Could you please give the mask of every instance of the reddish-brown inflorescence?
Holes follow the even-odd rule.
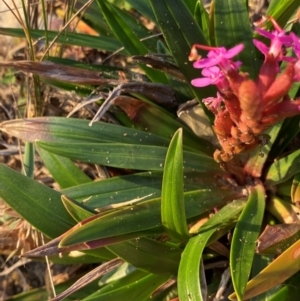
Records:
[[[237,71],[242,63],[232,61],[233,57],[243,50],[244,46],[240,44],[228,50],[223,47],[213,47],[194,44],[189,58],[194,61],[194,68],[202,68],[202,78],[193,79],[192,86],[203,87],[212,84],[216,85],[219,91],[216,98],[211,97],[202,101],[215,115],[214,129],[220,143],[221,149],[214,152],[214,159],[218,162],[228,162],[237,154],[251,150],[262,143],[262,132],[271,126],[285,118],[296,115],[300,113],[300,100],[291,100],[287,95],[293,83],[300,80],[300,39],[294,34],[287,35],[274,20],[270,18],[276,31],[271,32],[258,28],[258,33],[270,39],[271,43],[269,47],[257,40],[253,41],[255,45],[266,57],[261,67],[256,81],[249,79],[247,74]],[[283,56],[283,47],[292,47],[298,59]],[[209,50],[207,58],[197,57],[197,48]],[[278,63],[283,60],[289,62],[282,73],[278,67]]]

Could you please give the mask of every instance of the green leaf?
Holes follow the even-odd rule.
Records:
[[[169,274],[176,274],[181,254],[181,250],[176,245],[169,243],[162,243],[146,237],[142,237],[136,240],[126,241],[120,243],[111,245],[111,246],[106,248],[120,257],[138,268],[152,273]],[[82,207],[83,206],[63,195],[62,200],[66,208],[72,217],[78,222],[88,218],[96,214]]]
[[[161,207],[162,223],[169,236],[175,240],[181,242],[187,240],[189,237],[188,228],[186,223],[186,219],[184,203],[183,174],[183,162],[182,139],[182,129],[179,129],[174,135],[169,146],[165,162],[162,186]]]
[[[210,43],[211,45],[212,39],[211,41],[210,27],[210,23],[209,16],[202,2],[203,1],[197,1],[195,9],[194,17],[202,31],[206,41]]]
[[[121,48],[122,44],[114,38],[104,36],[98,37],[100,36],[94,36],[69,32],[68,32],[59,36],[56,43],[63,43],[69,45],[75,45],[95,49],[107,50],[105,51],[113,52]],[[25,35],[23,29],[15,28],[0,28],[0,35],[5,35],[23,38],[25,38]],[[45,34],[45,30],[38,30],[30,29],[31,35],[33,39],[39,39],[44,38]],[[53,40],[59,33],[54,31],[48,31],[48,35],[49,39]],[[124,54],[126,53],[123,49],[120,53]]]
[[[104,16],[112,31],[117,38],[122,44],[127,52],[131,55],[146,55],[150,51],[136,34],[134,28],[128,24],[128,19],[126,22],[123,15],[121,17],[120,11],[112,4],[107,1],[102,1],[96,0]],[[140,68],[141,67],[147,75],[153,82],[168,83],[168,80],[165,74],[147,67],[143,67],[141,64]]]
[[[230,253],[230,265],[232,281],[238,300],[242,301],[247,282],[251,271],[255,250],[256,241],[258,237],[264,213],[265,203],[265,192],[263,186],[258,183],[252,190],[250,196],[234,230]]]
[[[119,257],[123,259],[139,269],[141,269],[148,272],[162,274],[172,274],[176,276],[181,255],[182,250],[178,248],[178,246],[169,242],[163,243],[150,238],[144,237],[140,237],[140,238],[133,240],[123,242],[118,244],[114,244],[106,248],[114,253]]]
[[[299,259],[300,253],[300,240],[299,240],[285,251],[273,261],[263,270],[256,276],[248,282],[245,292],[244,299],[246,300],[267,291],[276,286],[281,284],[287,279],[300,270],[300,263]],[[238,300],[235,293],[231,295],[229,297],[230,300]],[[286,299],[289,300],[294,300],[292,299]]]
[[[287,22],[290,18],[297,10],[299,8],[299,4],[298,0],[285,0],[279,1],[273,0],[269,2],[271,3],[270,4],[266,13],[267,16],[272,16],[276,21],[280,25],[284,28]]]
[[[194,14],[196,5],[197,5],[198,1],[199,0],[185,0],[184,2],[186,6],[192,14]]]
[[[155,290],[158,287],[168,280],[169,276],[164,275],[160,275],[150,274],[143,275],[142,274],[140,278],[134,277],[137,273],[141,274],[141,271],[135,271],[127,276],[129,278],[133,281],[127,281],[124,285],[121,279],[108,285],[109,290],[105,287],[95,292],[95,293],[84,299],[81,301],[108,301],[106,300],[115,301],[120,301],[118,300],[126,301],[130,301],[135,300],[144,301],[148,299]]]
[[[163,170],[164,162],[167,151],[167,147],[134,144],[116,143],[89,143],[49,142],[37,141],[36,143],[39,147],[56,154],[67,157],[74,160],[79,160],[83,162],[92,163],[108,166],[131,169],[157,171]],[[186,171],[213,172],[221,172],[219,165],[210,157],[192,152],[184,151],[184,167]]]
[[[300,150],[298,150],[289,155],[282,158],[272,164],[269,169],[266,176],[266,185],[271,186],[281,183],[287,180],[297,173],[299,172],[300,166]]]
[[[76,142],[101,142],[106,143],[110,142],[129,143],[137,143],[141,145],[152,145],[165,146],[169,145],[170,140],[159,136],[136,129],[132,129],[117,125],[99,122],[89,126],[89,121],[80,119],[59,117],[36,117],[38,118],[18,119],[4,122],[0,124],[0,129],[5,132],[18,138],[27,141],[34,142],[37,140],[56,142],[65,142],[69,143]]]
[[[150,2],[149,0],[140,1],[132,0],[126,0],[126,2],[130,3],[133,8],[134,6],[134,9],[141,13],[141,15],[145,16],[146,17],[154,22],[156,21],[156,20],[151,7]]]
[[[62,247],[109,237],[110,238],[126,234],[137,233],[136,237],[140,237],[139,233],[146,230],[160,232],[162,231],[161,214],[161,203],[159,198],[144,201],[144,200],[112,210],[105,214],[101,214],[97,215],[83,224],[81,227],[77,227],[74,229],[61,241],[60,246]],[[197,216],[223,204],[233,198],[234,192],[230,191],[225,191],[197,190],[199,191],[188,192],[184,194],[185,198],[185,208],[187,219]]]
[[[251,278],[253,278],[255,276],[263,269],[269,264],[271,263],[274,258],[274,256],[264,256],[256,254],[255,254],[254,258],[253,263],[251,274]],[[275,288],[275,290],[266,292],[262,295],[257,296],[250,299],[252,300],[249,301],[269,301],[270,296],[273,294],[277,288]]]
[[[298,285],[300,281],[300,272],[298,272],[287,281],[283,284],[280,285],[280,289],[270,297],[269,297],[268,301],[273,301],[292,300],[297,300],[299,296],[300,292],[300,286]]]
[[[58,192],[3,165],[0,165],[0,195],[3,200],[33,226],[48,236],[53,238],[58,236],[70,229],[75,223],[64,207],[61,201],[61,194]]]
[[[139,128],[146,131],[156,135],[168,138],[168,139],[173,136],[174,132],[181,128],[183,129],[183,144],[185,150],[195,150],[211,156],[215,149],[207,140],[200,138],[187,126],[183,124],[173,115],[159,107],[149,104],[144,103],[139,105],[135,105],[134,115],[132,111],[132,106],[129,113],[135,116],[130,117],[133,122],[139,126]],[[203,124],[203,120],[207,117],[204,115],[203,119],[198,116],[199,123]],[[126,106],[129,101],[124,105],[123,109],[126,109]]]
[[[290,192],[291,199],[294,204],[298,205],[300,201],[300,173],[298,173],[294,176],[291,187]]]
[[[48,300],[49,296],[49,290],[45,287],[40,287],[42,288],[33,289],[17,294],[10,298],[9,297],[5,300],[10,301],[23,301],[44,300]],[[67,298],[63,300],[66,301],[83,300],[83,298],[99,289],[98,281],[94,281],[84,287],[84,290],[81,290],[77,292],[72,295],[72,298]],[[55,285],[55,290],[57,294],[61,293],[62,292],[72,285],[79,277],[74,278],[76,279],[70,279],[63,283],[61,283],[57,285]]]
[[[99,9],[99,8],[95,2],[92,2],[84,12],[82,19],[96,31],[98,32],[100,36],[107,36],[112,35],[111,31]],[[75,9],[79,10],[85,3],[86,5],[86,0],[77,0],[74,5]]]
[[[69,214],[71,215],[76,222],[79,222],[92,216],[96,214],[97,212],[90,210],[83,205],[78,203],[74,201],[68,197],[64,195],[62,195],[61,198],[64,205]]]
[[[32,143],[26,142],[25,145],[24,162],[23,161],[24,168],[23,173],[30,178],[33,178],[34,176],[34,146]]]
[[[140,198],[144,200],[160,197],[161,193],[162,172],[142,172],[134,174],[120,176],[76,186],[60,191],[69,197],[85,204],[89,208],[97,209],[108,205],[121,203]],[[184,176],[185,191],[190,191],[200,189],[211,189],[217,191],[223,190],[215,180],[214,175],[206,175],[205,179],[200,173],[185,173]],[[240,195],[237,192],[236,197]]]
[[[298,134],[300,129],[299,125],[300,121],[300,116],[298,115],[291,118],[286,118],[283,122],[279,132],[277,135],[276,139],[273,144],[272,142],[272,147],[270,151],[268,156],[268,160],[273,160],[277,157],[281,156],[281,155],[284,150]]]
[[[252,40],[252,34],[251,25],[249,19],[249,13],[247,7],[247,1],[243,1],[229,0],[227,1],[219,0],[214,1],[214,14],[215,36],[216,46],[230,48],[238,44],[243,43],[246,49],[240,53],[236,58],[244,63],[241,68],[248,72],[252,77],[256,77],[259,69],[255,49]]]
[[[160,196],[162,176],[162,172],[147,172],[143,173],[139,173],[130,175],[119,176],[103,180],[77,186],[62,190],[61,192],[71,198],[84,203],[87,207],[95,209],[113,204],[117,204],[135,199],[139,197],[143,197],[148,196],[147,199],[151,198],[155,198]]]
[[[212,235],[224,224],[231,223],[232,220],[235,220],[240,211],[242,210],[245,205],[245,201],[240,200],[238,201],[234,201],[224,207],[219,211],[200,228],[198,235],[190,239],[182,254],[178,274],[178,292],[180,300],[199,301],[204,301],[202,297],[200,286],[200,278],[199,271],[200,263],[203,251]]]
[[[184,1],[178,0],[150,0],[154,12],[158,21],[158,23],[170,50],[180,70],[183,74],[188,82],[195,78],[199,77],[199,71],[193,68],[192,63],[188,61],[188,57],[193,44],[208,44],[200,28],[187,7]],[[213,90],[211,87],[199,89],[192,87],[191,88],[195,96],[200,100],[205,97],[211,96]],[[207,114],[207,110],[204,105],[203,108]],[[203,52],[200,54],[204,55],[207,53]]]
[[[70,159],[56,155],[40,148],[38,148],[39,155],[40,155],[45,165],[54,179],[59,184],[61,188],[66,188],[86,183],[91,182],[91,179],[76,166]]]

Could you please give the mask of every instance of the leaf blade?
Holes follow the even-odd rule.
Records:
[[[174,134],[167,152],[165,163],[163,179],[162,185],[161,208],[162,223],[169,236],[175,240],[181,242],[187,240],[189,236],[186,222],[186,218],[184,205],[183,188],[183,162],[182,139],[182,129],[180,129]]]
[[[245,207],[234,230],[230,254],[230,266],[233,285],[238,299],[239,301],[243,300],[244,293],[246,284],[251,271],[252,264],[255,251],[255,244],[258,237],[263,217],[265,204],[265,192],[263,187],[261,184],[257,184],[252,191]]]
[[[49,237],[56,237],[68,230],[75,224],[74,221],[68,213],[61,202],[61,195],[60,193],[25,176],[5,166],[0,164],[0,195],[8,205],[12,207],[17,212],[26,220],[31,224]]]

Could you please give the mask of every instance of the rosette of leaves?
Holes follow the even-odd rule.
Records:
[[[110,2],[99,0],[92,4],[83,17],[101,36],[95,37],[68,33],[63,38],[65,43],[89,46],[113,52],[124,46],[120,54],[133,57],[143,72],[142,81],[134,81],[135,76],[123,69],[128,81],[123,82],[116,75],[119,69],[102,66],[91,66],[95,71],[88,70],[90,66],[52,57],[48,58],[50,62],[18,62],[6,64],[39,75],[44,82],[66,88],[90,92],[96,85],[100,91],[112,90],[92,124],[86,120],[49,116],[7,121],[1,124],[1,131],[33,144],[61,190],[56,191],[0,164],[0,197],[27,221],[49,238],[46,244],[26,253],[25,256],[36,257],[48,256],[54,260],[67,263],[82,262],[105,262],[70,286],[52,300],[61,300],[83,288],[80,300],[213,300],[230,294],[229,273],[234,290],[229,300],[262,300],[268,296],[268,300],[294,300],[299,292],[300,247],[299,238],[299,173],[300,151],[290,146],[299,133],[299,116],[287,118],[266,131],[270,141],[264,145],[258,143],[255,149],[239,155],[244,162],[249,175],[244,182],[236,178],[235,168],[224,170],[212,157],[216,147],[213,136],[204,131],[213,123],[212,117],[205,107],[196,107],[188,113],[188,124],[197,129],[198,136],[176,116],[177,106],[195,98],[202,104],[201,100],[216,93],[212,88],[199,89],[190,85],[190,81],[200,75],[187,60],[193,44],[231,47],[242,42],[247,50],[238,55],[246,71],[255,79],[263,60],[252,44],[253,32],[249,21],[246,1],[213,1],[208,14],[200,1],[167,0],[127,1],[138,13],[152,21],[162,34],[148,39],[153,33],[129,13]],[[282,27],[297,33],[299,25],[291,22],[298,7],[297,0],[277,1],[273,0],[267,11]],[[74,164],[74,160],[120,169],[121,175],[99,181],[92,181]],[[96,121],[113,104],[112,112],[119,125]],[[289,96],[294,99],[299,93],[299,85],[295,84],[289,91]],[[15,29],[1,29],[2,33],[21,36],[22,32]],[[31,31],[32,38],[39,38],[45,32]],[[86,285],[101,276],[100,282],[91,288]],[[36,292],[29,292],[18,298],[32,298]],[[48,31],[48,38],[53,38],[56,33]]]

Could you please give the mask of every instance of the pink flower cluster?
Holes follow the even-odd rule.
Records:
[[[218,137],[222,150],[216,150],[214,157],[217,162],[226,162],[232,159],[234,155],[252,149],[262,142],[261,133],[267,128],[283,119],[300,113],[300,100],[290,100],[288,93],[293,83],[300,80],[300,39],[293,33],[288,34],[271,18],[275,31],[269,32],[260,28],[255,29],[259,34],[271,40],[269,46],[254,38],[254,45],[264,54],[265,59],[260,69],[258,77],[255,81],[250,79],[247,74],[239,72],[239,67],[243,64],[239,61],[233,61],[234,57],[244,50],[244,45],[240,44],[228,50],[223,47],[213,47],[195,44],[192,49],[189,59],[195,61],[193,66],[202,70],[203,77],[192,80],[192,86],[203,87],[214,84],[218,90],[217,97],[210,97],[202,101],[215,115],[214,129]],[[209,51],[206,58],[197,56],[197,48]],[[288,48],[292,48],[296,57],[288,57],[284,54]],[[286,68],[281,73],[278,64],[282,61],[286,61]]]

